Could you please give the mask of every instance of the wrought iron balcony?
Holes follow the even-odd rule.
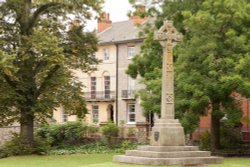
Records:
[[[91,92],[85,92],[85,100],[88,101],[114,101],[115,99],[115,92],[113,91],[95,91]]]
[[[135,90],[122,90],[122,99],[135,99]]]

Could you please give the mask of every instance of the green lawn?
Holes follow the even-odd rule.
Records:
[[[0,167],[144,167],[146,166],[136,165],[130,165],[114,163],[112,161],[112,154],[93,154],[85,155],[87,154],[83,155],[71,155],[49,156],[30,156],[12,157],[8,158],[0,159]],[[209,165],[212,167],[249,167],[250,165],[250,158],[228,158],[224,160],[226,161],[222,164],[216,165]]]

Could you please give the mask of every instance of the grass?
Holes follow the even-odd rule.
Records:
[[[0,159],[0,167],[145,167],[147,166],[137,165],[131,165],[125,164],[113,163],[112,160],[113,155],[111,154],[76,154],[74,155],[61,155],[55,156],[57,155],[43,156],[23,156]],[[209,167],[249,167],[250,165],[250,158],[226,158],[223,164],[213,165],[209,165]]]

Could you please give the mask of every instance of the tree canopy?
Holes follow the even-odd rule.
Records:
[[[211,127],[213,148],[216,149],[220,146],[220,120],[226,113],[228,117],[227,123],[232,126],[236,123],[240,121],[241,115],[240,100],[234,96],[240,95],[250,97],[250,74],[248,69],[250,61],[249,51],[250,47],[249,36],[249,20],[250,14],[249,10],[250,4],[248,0],[242,0],[238,1],[230,0],[219,0],[215,1],[211,0],[197,1],[188,0],[182,1],[165,1],[161,8],[162,10],[157,15],[159,20],[155,23],[161,25],[161,20],[168,19],[173,20],[176,26],[184,35],[183,41],[175,49],[175,81],[176,109],[177,117],[181,118],[186,132],[190,133],[194,130],[199,121],[198,116],[205,115],[211,110]],[[140,68],[138,59],[144,59],[148,56],[141,51],[141,55],[134,59],[133,64],[129,66],[128,72],[131,76],[131,66],[138,71]],[[148,89],[153,89],[146,84],[156,82],[156,78],[153,77],[145,83]],[[150,103],[146,97],[142,104]],[[153,73],[153,70],[149,70],[146,74]],[[161,51],[156,49],[154,55]],[[159,68],[159,66],[155,66],[153,69]],[[147,110],[149,108],[143,107]],[[149,95],[143,94],[148,97]],[[158,59],[156,55],[155,59]]]
[[[75,114],[82,118],[86,114],[85,102],[83,98],[82,84],[74,74],[74,70],[88,71],[93,69],[92,65],[98,63],[98,60],[91,56],[97,49],[97,39],[94,33],[83,31],[85,21],[99,15],[101,8],[102,0],[89,1],[83,0],[74,0],[70,1],[62,0],[38,0],[34,1],[28,0],[6,0],[0,2],[0,32],[1,30],[0,40],[0,126],[8,125],[15,122],[19,122],[21,126],[21,136],[26,140],[28,144],[33,144],[33,131],[34,121],[39,122],[43,122],[52,115],[53,110],[63,104],[65,111],[71,114]],[[70,18],[74,16],[73,20]]]

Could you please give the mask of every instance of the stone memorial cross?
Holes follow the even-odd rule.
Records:
[[[179,33],[178,33],[174,26],[172,21],[165,21],[164,24],[155,35],[155,39],[159,41],[164,48],[163,62],[162,75],[162,85],[161,114],[161,118],[164,119],[174,119],[174,81],[173,60],[173,48],[176,43],[177,42],[181,41],[182,37],[183,36]]]
[[[179,122],[179,120],[175,119],[174,108],[174,81],[173,58],[173,48],[177,42],[181,40],[182,36],[175,28],[172,21],[166,20],[164,24],[155,34],[155,39],[160,42],[164,49],[163,57],[162,74],[162,85],[161,114],[161,118],[155,121],[155,125],[152,130],[151,145],[156,146],[181,146],[185,145],[184,132],[183,128]]]

